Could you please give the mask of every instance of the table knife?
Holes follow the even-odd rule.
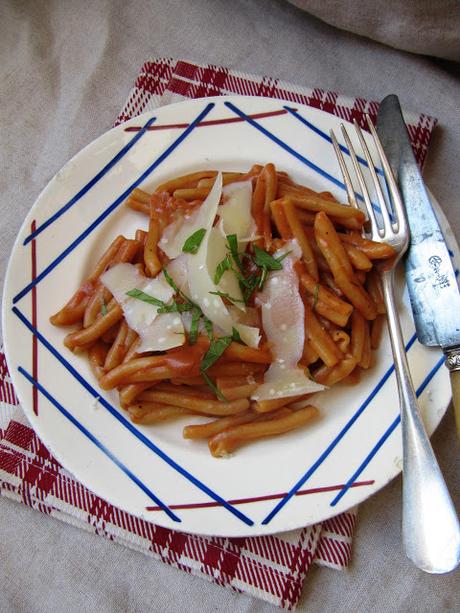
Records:
[[[397,95],[389,95],[381,102],[377,120],[377,131],[397,181],[406,208],[410,231],[410,244],[405,262],[407,284],[418,338],[421,343],[428,346],[441,346],[446,358],[445,363],[450,372],[454,408],[458,435],[460,439],[460,294],[448,248],[434,212],[412,149]]]

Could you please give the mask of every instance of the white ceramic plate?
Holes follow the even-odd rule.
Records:
[[[397,391],[388,338],[377,353],[375,366],[356,387],[338,387],[320,395],[315,402],[321,409],[321,419],[306,429],[242,448],[229,460],[212,459],[205,443],[181,439],[181,428],[193,418],[157,426],[134,426],[117,404],[117,394],[100,391],[85,358],[69,352],[62,343],[66,330],[53,327],[47,320],[75,290],[95,260],[119,232],[132,237],[136,228],[147,226],[145,218],[122,205],[127,195],[135,185],[149,191],[165,179],[203,168],[246,170],[254,163],[273,162],[299,182],[319,191],[328,190],[344,201],[339,172],[328,134],[332,127],[338,129],[340,121],[329,114],[300,105],[290,112],[278,101],[247,96],[196,100],[168,106],[134,119],[106,133],[75,156],[52,180],[33,206],[19,233],[8,269],[4,296],[3,315],[6,354],[14,385],[31,424],[58,460],[92,491],[113,504],[137,516],[168,527],[190,532],[227,536],[259,535],[288,530],[323,520],[359,503],[386,484],[401,469],[401,448]],[[422,347],[416,340],[407,297],[400,282],[399,304],[410,364],[428,431],[432,432],[444,414],[450,398],[448,376],[439,350]],[[149,122],[152,130],[128,131]],[[31,378],[37,381],[35,393]]]

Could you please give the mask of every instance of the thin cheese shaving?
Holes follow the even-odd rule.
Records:
[[[185,340],[183,327],[181,318],[175,313],[158,314],[158,307],[144,301],[127,295],[130,290],[137,289],[167,304],[174,295],[174,291],[165,280],[162,274],[153,279],[149,279],[139,273],[138,269],[134,265],[127,263],[121,263],[112,267],[101,276],[101,281],[121,306],[127,323],[139,336],[141,340],[139,353],[149,351],[161,351],[182,345]]]
[[[176,221],[166,227],[160,240],[159,245],[163,252],[171,259],[178,257],[182,252],[183,246],[186,240],[198,230],[202,228],[207,229],[212,227],[221,196],[222,190],[222,173],[219,172],[212,188],[207,197],[198,209],[196,209],[188,219],[180,220],[180,223]]]
[[[292,251],[283,261],[283,269],[278,271],[271,271],[268,275],[263,291],[258,294],[256,301],[262,308],[262,323],[274,360],[264,377],[264,383],[257,389],[252,397],[255,400],[261,400],[292,396],[319,391],[325,388],[309,379],[302,368],[297,366],[302,356],[305,335],[304,326],[304,318],[305,312],[299,292],[299,281],[293,265],[300,255],[300,250],[296,241],[292,240],[285,247],[274,254],[275,259],[288,251]]]

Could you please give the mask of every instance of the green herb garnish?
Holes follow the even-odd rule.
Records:
[[[215,285],[218,285],[224,273],[228,270],[232,270],[232,263],[230,255],[228,255],[217,265],[213,280]]]
[[[225,298],[232,302],[239,303],[245,303],[245,301],[237,298],[232,297],[232,296],[225,292],[219,291],[210,291],[209,294],[220,296],[220,297]]]
[[[137,299],[152,305],[160,307],[164,307],[166,306],[164,302],[150,295],[145,293],[139,289],[133,289],[125,293],[129,296]]]
[[[169,305],[165,305],[157,309],[158,314],[167,313],[173,313],[175,312],[180,313],[190,311],[194,308],[190,303],[179,303],[173,300],[173,303]]]
[[[205,328],[207,334],[210,340],[213,340],[214,336],[213,327],[212,321],[210,319],[203,315],[203,324]]]
[[[208,350],[204,356],[200,365],[200,370],[201,372],[205,371],[213,365],[222,355],[232,342],[232,336],[224,336],[212,341]]]
[[[174,281],[165,268],[163,268],[163,273],[165,278],[167,282],[175,291],[177,293],[181,296],[184,301],[193,305],[196,306],[190,299],[190,298],[185,295],[179,288]]]
[[[315,308],[317,304],[318,300],[319,290],[319,284],[318,282],[315,286],[313,294],[313,308]]]
[[[186,253],[196,254],[198,251],[206,233],[206,228],[200,228],[187,238],[181,250]]]
[[[101,299],[101,315],[104,316],[106,315],[108,311],[107,308],[106,304],[104,300],[104,296],[102,294]]]
[[[197,307],[193,307],[192,313],[192,317],[189,335],[189,344],[192,345],[196,343],[198,337],[199,325],[200,319],[202,315],[202,310]]]
[[[236,342],[242,343],[243,342],[240,335],[238,331],[234,326],[232,329],[232,340]]]
[[[268,270],[282,270],[282,265],[280,261],[272,256],[267,252],[262,249],[256,245],[254,245],[254,261],[256,265],[262,268],[266,268]]]
[[[206,383],[211,389],[214,393],[218,399],[224,402],[228,402],[227,398],[226,398],[216,385],[205,372],[201,372],[202,376]]]
[[[238,243],[236,234],[227,235],[227,242],[230,253],[238,268],[241,272],[243,270],[242,261],[241,263],[240,255],[238,251]]]

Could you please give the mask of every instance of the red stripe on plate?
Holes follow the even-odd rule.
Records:
[[[237,117],[231,117],[227,118],[203,121],[197,124],[197,127],[202,127],[242,122],[247,121],[243,118]],[[147,128],[148,131],[162,130],[166,129],[185,128],[190,124],[184,123],[175,123],[177,124],[152,125]],[[260,113],[249,115],[250,118],[257,119],[282,115],[287,114],[286,110],[282,109],[276,111]],[[142,126],[129,126],[124,129],[125,132],[136,132],[141,130]]]
[[[279,499],[285,497],[288,493],[277,493],[279,494],[274,494],[256,497],[230,500],[227,503],[234,505]],[[217,502],[209,502],[205,503],[192,503],[186,504],[168,505],[170,509],[192,509],[209,508],[221,506],[221,504]],[[317,493],[340,490],[344,488],[344,484],[312,488],[298,491],[295,495],[298,496]],[[358,481],[352,484],[350,487],[358,487],[371,485],[376,481],[372,480],[367,481]],[[146,511],[158,511],[162,510],[161,507],[155,506],[147,506]]]

